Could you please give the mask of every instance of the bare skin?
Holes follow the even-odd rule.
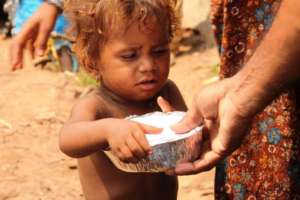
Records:
[[[175,200],[177,196],[177,178],[173,176],[168,176],[162,173],[128,173],[118,170],[101,150],[107,148],[109,142],[104,139],[102,144],[90,145],[94,141],[98,141],[94,137],[105,137],[105,127],[114,127],[118,126],[118,122],[113,120],[121,120],[125,122],[122,118],[132,114],[142,114],[160,110],[156,100],[156,96],[147,101],[140,103],[126,101],[122,101],[114,96],[106,89],[102,87],[99,91],[94,92],[85,98],[79,101],[73,110],[71,118],[67,125],[63,129],[61,134],[62,138],[66,132],[75,134],[66,136],[67,137],[73,137],[72,143],[84,146],[89,143],[89,148],[83,153],[70,153],[74,156],[79,157],[78,162],[80,178],[86,199],[90,200],[99,199],[103,200],[126,199],[138,200],[143,199],[154,199]],[[158,94],[171,103],[176,110],[187,110],[183,99],[175,85],[172,82],[168,81]],[[105,121],[103,128],[95,128],[97,122]],[[157,132],[157,129],[150,127],[143,127],[144,130]],[[165,107],[163,104],[167,102],[160,98],[158,101],[161,107]],[[146,156],[144,155],[137,155],[136,158]],[[113,119],[112,122],[106,119]],[[79,132],[84,133],[79,136]],[[90,155],[83,157],[86,154]]]

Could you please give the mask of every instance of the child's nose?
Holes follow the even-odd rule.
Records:
[[[139,66],[139,71],[142,72],[151,72],[156,70],[156,65],[154,59],[149,58],[146,58],[142,59],[142,60]]]

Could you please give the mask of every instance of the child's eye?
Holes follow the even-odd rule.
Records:
[[[169,53],[169,48],[165,47],[161,47],[163,48],[158,48],[153,50],[153,52],[152,52],[154,56],[161,56]]]
[[[122,54],[121,53],[121,58],[125,60],[132,60],[136,58],[137,57],[137,53],[135,52],[127,52]]]

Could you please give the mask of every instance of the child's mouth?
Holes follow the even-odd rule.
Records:
[[[156,88],[157,84],[157,81],[153,79],[149,80],[144,80],[139,82],[138,85],[144,90],[154,90],[152,89]]]

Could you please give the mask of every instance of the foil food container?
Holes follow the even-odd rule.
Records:
[[[128,172],[163,172],[169,169],[174,168],[177,164],[186,162],[190,162],[196,160],[199,156],[201,152],[202,131],[202,127],[197,127],[189,132],[184,134],[176,134],[171,130],[170,126],[180,121],[184,116],[186,112],[168,112],[167,113],[159,112],[148,113],[144,115],[136,116],[131,116],[126,119],[131,120],[141,123],[146,124],[160,128],[163,128],[163,131],[159,134],[146,134],[146,137],[149,143],[152,148],[152,153],[145,158],[141,159],[136,163],[126,163],[119,160],[117,156],[114,155],[112,151],[104,151],[105,153],[113,163],[116,167],[123,171]]]

